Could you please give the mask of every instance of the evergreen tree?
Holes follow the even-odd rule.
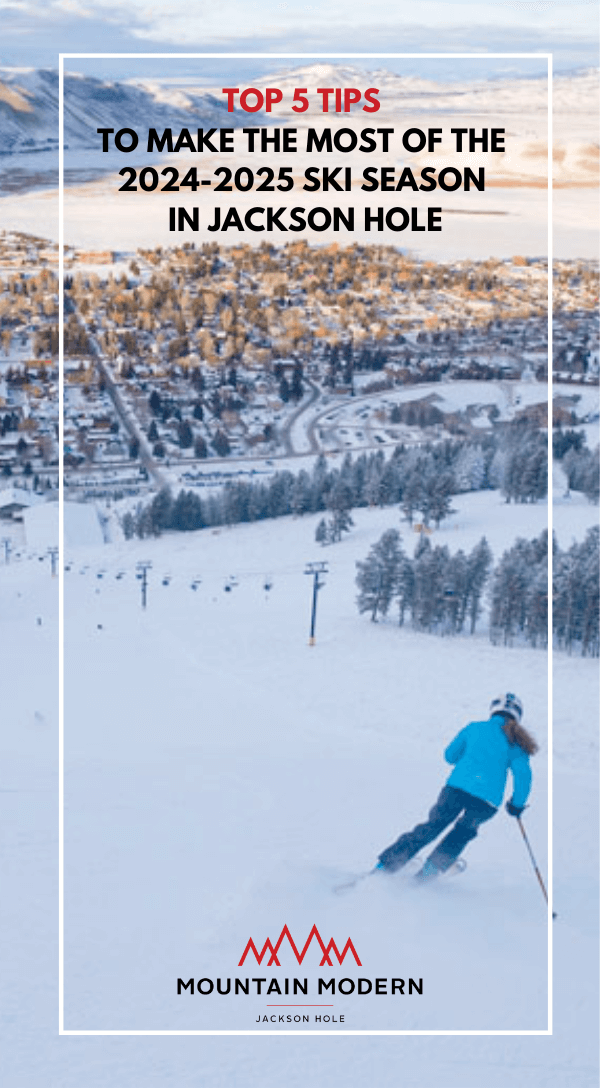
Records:
[[[267,487],[264,483],[255,483],[252,488],[249,503],[249,517],[251,521],[261,520],[268,517],[269,501],[269,495]]]
[[[268,486],[268,517],[273,517],[286,516],[292,513],[294,479],[292,474],[287,471],[277,473],[272,478]]]
[[[568,489],[583,492],[590,501],[598,503],[600,471],[600,462],[597,449],[593,454],[586,448],[579,450],[571,447],[566,453],[562,461],[562,467],[567,479]]]
[[[451,498],[454,482],[452,474],[448,472],[430,474],[423,489],[422,505],[424,523],[429,525],[429,520],[433,519],[438,530],[442,520],[453,512],[451,504]]]
[[[329,530],[331,542],[335,543],[340,541],[343,533],[348,532],[353,528],[354,522],[348,509],[338,509],[334,511],[329,523]]]
[[[197,435],[194,442],[194,456],[200,459],[204,459],[208,457],[208,448],[205,440],[202,435]]]
[[[227,457],[231,450],[229,439],[223,430],[219,428],[212,439],[212,445],[218,457]]]
[[[466,614],[469,586],[469,577],[468,560],[463,551],[460,550],[453,555],[449,557],[445,574],[445,618],[447,629],[454,634],[462,631]]]
[[[532,646],[541,645],[546,647],[548,634],[548,571],[547,561],[537,566],[530,580],[527,592],[526,611],[527,618],[526,625],[526,637]]]
[[[283,403],[288,403],[291,394],[290,391],[290,385],[284,373],[280,379],[279,386],[279,395]]]
[[[292,511],[295,516],[300,516],[311,511],[311,487],[309,475],[305,470],[302,470],[296,475],[292,491]]]
[[[304,393],[303,376],[303,369],[301,364],[297,363],[294,367],[292,377],[290,392],[291,399],[295,401],[300,401]]]
[[[339,476],[327,497],[327,507],[332,514],[329,524],[330,539],[332,543],[339,542],[344,532],[348,532],[352,527],[354,523],[350,513],[352,506],[352,496],[349,485],[343,483]]]
[[[363,493],[365,503],[370,506],[381,505],[381,490],[380,486],[384,465],[384,458],[382,452],[378,450],[378,453],[370,456],[367,463]]]
[[[192,447],[194,439],[192,428],[188,420],[182,420],[178,426],[178,438],[180,449],[187,449]]]
[[[569,450],[573,449],[576,452],[581,452],[585,445],[585,436],[583,432],[570,429],[563,431],[559,425],[553,432],[553,455],[556,460],[561,460]]]
[[[386,615],[392,600],[397,595],[401,570],[404,558],[400,535],[396,529],[390,529],[385,532],[377,543],[371,548],[366,560],[357,562],[357,574],[356,581],[359,591],[357,602],[360,613],[370,610],[372,622],[376,622],[378,614]]]
[[[415,466],[404,479],[402,492],[401,509],[407,521],[412,526],[416,510],[421,507],[423,489],[420,475],[419,468]]]
[[[489,577],[492,564],[492,552],[485,537],[482,537],[478,544],[473,549],[468,557],[467,584],[468,590],[465,610],[470,620],[470,634],[474,633],[477,621],[481,612],[481,603],[484,589]]]
[[[397,589],[397,598],[399,610],[398,622],[401,627],[404,623],[406,613],[408,609],[411,613],[414,605],[415,583],[415,579],[414,564],[407,556],[403,554],[399,569],[399,573]]]
[[[547,460],[547,450],[545,444],[538,443],[527,451],[527,456],[522,468],[522,474],[520,490],[522,496],[521,501],[535,502],[545,497],[548,489]]]
[[[585,539],[580,546],[579,553],[581,576],[581,613],[580,617],[581,647],[583,655],[600,656],[600,572],[599,556],[600,546],[600,530],[598,526],[594,526],[587,534]]]
[[[401,501],[402,495],[402,490],[397,462],[391,457],[384,465],[381,474],[377,490],[377,501],[379,505],[392,505]]]
[[[125,539],[127,540],[131,540],[135,533],[135,520],[131,511],[126,511],[121,520],[121,525]]]
[[[311,487],[312,496],[311,501],[311,510],[315,511],[324,510],[326,505],[326,497],[328,474],[327,463],[323,454],[320,454],[315,463],[312,474]]]
[[[517,424],[507,434],[506,458],[501,486],[507,502],[513,500],[517,502],[532,502],[544,497],[547,493],[547,451],[545,434],[537,430]]]
[[[171,516],[171,524],[174,529],[182,531],[196,530],[204,527],[204,521],[201,500],[193,491],[180,490],[173,505]]]
[[[172,511],[173,511],[173,501],[169,487],[163,487],[154,498],[150,504],[149,508],[149,521],[150,531],[157,536],[165,529],[170,527]]]
[[[553,572],[553,607],[554,635],[560,648],[565,649],[570,653],[579,645],[582,655],[598,655],[600,651],[599,638],[600,599],[599,590],[599,558],[600,530],[596,525],[587,534],[583,542],[573,544],[567,552],[557,552],[554,557]]]
[[[153,390],[150,395],[149,402],[150,408],[154,415],[159,415],[162,410],[162,399],[160,395],[157,390]]]
[[[443,624],[446,615],[447,603],[446,590],[448,583],[449,552],[445,546],[432,548],[428,537],[423,537],[417,548],[413,565],[414,573],[414,587],[412,611],[412,622],[417,628],[431,631]]]
[[[461,446],[455,459],[453,468],[454,484],[454,490],[459,493],[469,492],[481,489],[485,478],[485,459],[481,447],[466,444]]]
[[[511,645],[516,634],[525,630],[527,593],[532,574],[533,555],[530,543],[523,539],[518,539],[513,547],[505,551],[494,573],[491,590],[490,636],[494,642],[502,637],[505,645]]]
[[[582,490],[590,502],[598,505],[600,497],[600,463],[599,448],[597,447],[595,453],[589,455],[588,462],[584,477]]]
[[[329,528],[325,518],[321,518],[317,526],[315,533],[315,542],[325,545],[330,542],[329,533]]]

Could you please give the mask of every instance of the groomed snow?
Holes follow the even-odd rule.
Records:
[[[371,622],[354,608],[354,563],[399,515],[388,511],[357,511],[355,531],[341,544],[324,550],[314,544],[315,517],[80,550],[66,579],[66,1027],[86,1029],[253,1028],[265,1000],[175,996],[176,977],[424,977],[424,997],[334,999],[350,1030],[543,1030],[546,1026],[546,928],[544,904],[515,824],[502,812],[470,847],[465,876],[416,892],[399,880],[373,880],[342,900],[330,888],[347,873],[365,868],[398,832],[423,816],[447,774],[440,749],[465,721],[486,711],[491,696],[509,685],[523,695],[528,723],[542,742],[526,824],[542,870],[546,875],[546,655],[538,650],[491,647],[486,637],[443,639]],[[551,1038],[363,1038],[294,1040],[214,1039],[56,1039],[55,915],[47,906],[55,888],[54,747],[56,588],[46,564],[33,559],[0,569],[5,602],[0,624],[12,624],[5,652],[4,706],[10,726],[1,803],[5,812],[5,868],[11,892],[0,909],[24,936],[5,950],[1,987],[18,1036],[6,1068],[9,1087],[158,1084],[359,1086],[423,1088],[509,1088],[526,1074],[528,1088],[596,1084],[595,926],[595,855],[589,827],[595,826],[597,662],[555,655],[555,719],[555,1035]],[[537,534],[545,523],[544,506],[508,507],[490,494],[458,497],[458,513],[434,540],[468,548],[485,532],[497,554],[517,535]],[[236,967],[247,938],[276,937],[285,921],[302,942],[313,923],[339,943],[351,935],[364,965],[333,970],[288,961],[280,968]],[[307,647],[311,581],[302,572],[310,559],[327,559],[331,571],[320,595],[317,646]],[[564,503],[554,513],[563,547],[597,518],[589,505]],[[142,614],[134,564],[141,558],[152,560],[148,610]],[[22,685],[24,655],[36,685]],[[239,585],[223,591],[232,574]]]
[[[70,548],[102,544],[103,540],[102,527],[95,504],[85,503],[64,502],[64,535],[65,547]],[[59,529],[59,508],[57,502],[49,502],[40,504],[24,512],[25,534],[28,547],[41,550],[46,547],[58,545]]]

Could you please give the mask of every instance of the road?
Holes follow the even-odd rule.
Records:
[[[279,438],[283,443],[285,450],[285,456],[296,456],[303,452],[295,449],[293,444],[292,431],[298,421],[306,411],[313,406],[315,402],[322,394],[321,388],[315,383],[307,381],[311,388],[311,395],[307,400],[302,402],[296,410],[290,416],[279,431]],[[313,435],[310,447],[310,452],[315,453],[319,452],[318,448],[315,443]]]
[[[95,337],[78,317],[79,322],[86,333],[96,368],[101,376],[119,419],[131,440],[137,442],[139,447],[139,458],[158,489],[167,486],[168,482],[156,461],[153,455],[146,437],[132,413],[127,408],[108,362],[104,356]],[[65,313],[74,313],[78,316],[71,300],[66,295],[65,300]],[[107,469],[112,468],[108,464]]]
[[[266,455],[248,454],[238,456],[176,459],[159,466],[153,456],[146,437],[123,401],[119,388],[108,364],[92,339],[97,365],[119,417],[130,436],[139,442],[141,459],[156,487],[186,486],[181,473],[197,471],[202,476],[208,476],[216,471],[228,476],[251,471],[263,463],[266,471],[290,459],[312,458],[323,452],[330,454],[350,452],[354,455],[376,449],[394,448],[400,441],[417,444],[427,440],[421,431],[387,437],[383,426],[376,428],[381,431],[376,440],[369,418],[362,421],[342,418],[349,410],[383,397],[381,392],[364,394],[353,398],[328,396],[329,401],[320,411],[318,401],[324,394],[317,384],[310,381],[311,393],[282,425],[279,436],[283,451]],[[85,478],[94,477],[99,481],[120,468],[134,469],[133,463],[123,462],[121,466],[112,463],[83,467],[76,472]],[[441,393],[441,383],[423,383],[418,385],[390,391],[392,399],[399,401],[407,397],[422,396],[428,392]],[[510,406],[516,391],[511,382],[491,383],[501,389],[505,405]],[[337,432],[341,426],[353,433],[358,429],[364,432],[364,441],[347,443]]]

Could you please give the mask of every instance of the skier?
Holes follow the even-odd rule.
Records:
[[[525,808],[531,785],[529,757],[537,751],[538,744],[522,725],[523,708],[521,701],[511,692],[492,700],[489,720],[472,722],[460,731],[445,750],[445,760],[455,766],[429,815],[428,820],[401,836],[379,856],[376,869],[392,872],[404,866],[420,849],[433,841],[451,824],[455,824],[425,862],[415,879],[425,882],[433,879],[452,865],[468,842],[476,836],[480,825],[494,816],[502,802],[508,770],[512,773],[513,793],[505,808],[512,817],[519,817]]]

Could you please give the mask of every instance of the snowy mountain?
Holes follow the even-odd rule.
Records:
[[[254,80],[258,86],[279,86],[284,92],[283,101],[269,114],[251,113],[252,124],[291,122],[298,128],[323,118],[317,87],[379,87],[381,108],[376,115],[362,113],[359,106],[343,117],[343,125],[356,126],[374,122],[390,124],[449,126],[451,117],[456,123],[499,124],[509,132],[507,151],[494,165],[495,184],[546,186],[548,89],[545,77],[446,82],[345,65],[321,63],[287,68]],[[93,163],[75,156],[98,147],[97,129],[131,127],[142,133],[150,127],[244,127],[250,116],[241,110],[228,114],[219,82],[211,88],[157,79],[140,79],[117,82],[74,73],[65,73],[65,145],[71,152],[65,175],[68,186],[89,180],[115,167],[115,155],[105,155]],[[12,193],[55,186],[59,112],[57,71],[0,67],[0,190]],[[594,187],[598,180],[597,131],[598,70],[589,69],[555,77],[553,88],[554,132],[554,185]],[[291,112],[292,92],[295,87],[308,87],[311,108],[301,115]],[[439,149],[445,165],[451,163],[449,145]],[[480,154],[476,162],[492,165]],[[6,157],[19,152],[18,163]],[[422,155],[412,156],[420,166]],[[40,151],[54,152],[40,158]],[[427,165],[436,164],[430,155]]]
[[[494,161],[477,153],[476,160],[494,174],[493,185],[546,187],[548,123],[548,82],[545,76],[530,77],[524,76],[447,82],[393,73],[384,68],[369,70],[354,66],[319,63],[283,69],[257,80],[257,85],[276,86],[284,91],[283,101],[272,112],[280,118],[294,119],[294,124],[311,123],[323,116],[318,88],[333,87],[378,88],[380,109],[376,114],[362,113],[360,102],[349,114],[338,115],[336,122],[350,127],[373,123],[425,127],[432,125],[448,131],[452,124],[502,127],[506,129],[506,151]],[[553,78],[553,109],[554,185],[594,187],[598,184],[598,106],[599,74],[597,69],[580,69]],[[291,111],[293,88],[307,88],[310,108],[299,116]],[[464,158],[451,162],[449,142],[440,148],[439,162],[458,166]],[[412,155],[413,161],[420,163],[424,156]],[[435,157],[428,156],[427,165],[436,164]]]
[[[447,83],[392,73],[383,68],[371,71],[354,66],[322,63],[283,69],[258,79],[257,86],[276,86],[286,91],[305,86],[314,93],[318,86],[378,86],[383,115],[410,111],[480,113],[545,113],[547,106],[547,82],[545,78],[514,78]],[[240,124],[249,118],[241,111],[229,115],[216,87],[213,94],[197,88],[166,86],[158,80],[110,81],[73,73],[65,73],[65,143],[72,148],[96,147],[96,128],[129,126],[141,129],[161,125],[206,127],[226,123]],[[0,154],[47,149],[58,142],[58,72],[51,69],[0,68]],[[554,77],[554,113],[581,116],[595,108],[598,86],[598,71],[589,69]],[[289,110],[290,93],[273,113],[299,118]],[[253,123],[266,121],[262,115],[253,114]]]
[[[547,82],[544,78],[487,80],[446,83],[415,76],[404,76],[385,69],[367,70],[360,67],[323,63],[282,70],[268,75],[269,85],[292,91],[296,87],[306,87],[314,93],[318,87],[332,86],[365,88],[377,86],[383,113],[412,109],[434,111],[440,109],[446,111],[456,109],[478,111],[491,107],[503,109],[507,106],[522,111],[525,89],[527,108],[545,109],[547,100]]]
[[[97,128],[104,127],[118,129],[127,126],[142,132],[150,127],[208,127],[240,124],[243,114],[227,114],[226,103],[209,94],[198,92],[185,93],[180,90],[170,91],[151,81],[140,83],[113,82],[67,72],[65,76],[65,145],[72,149],[98,148]],[[0,154],[52,150],[58,145],[59,98],[59,79],[57,70],[0,68]]]
[[[257,81],[257,85],[275,86],[287,91],[304,86],[314,93],[318,87],[378,87],[383,112],[421,111],[470,112],[475,116],[481,113],[494,112],[520,114],[547,110],[548,88],[546,77],[514,77],[446,82],[394,73],[384,68],[369,70],[357,66],[317,63],[272,72]],[[580,69],[571,73],[555,76],[553,82],[555,113],[588,112],[596,109],[599,73],[597,69]]]

